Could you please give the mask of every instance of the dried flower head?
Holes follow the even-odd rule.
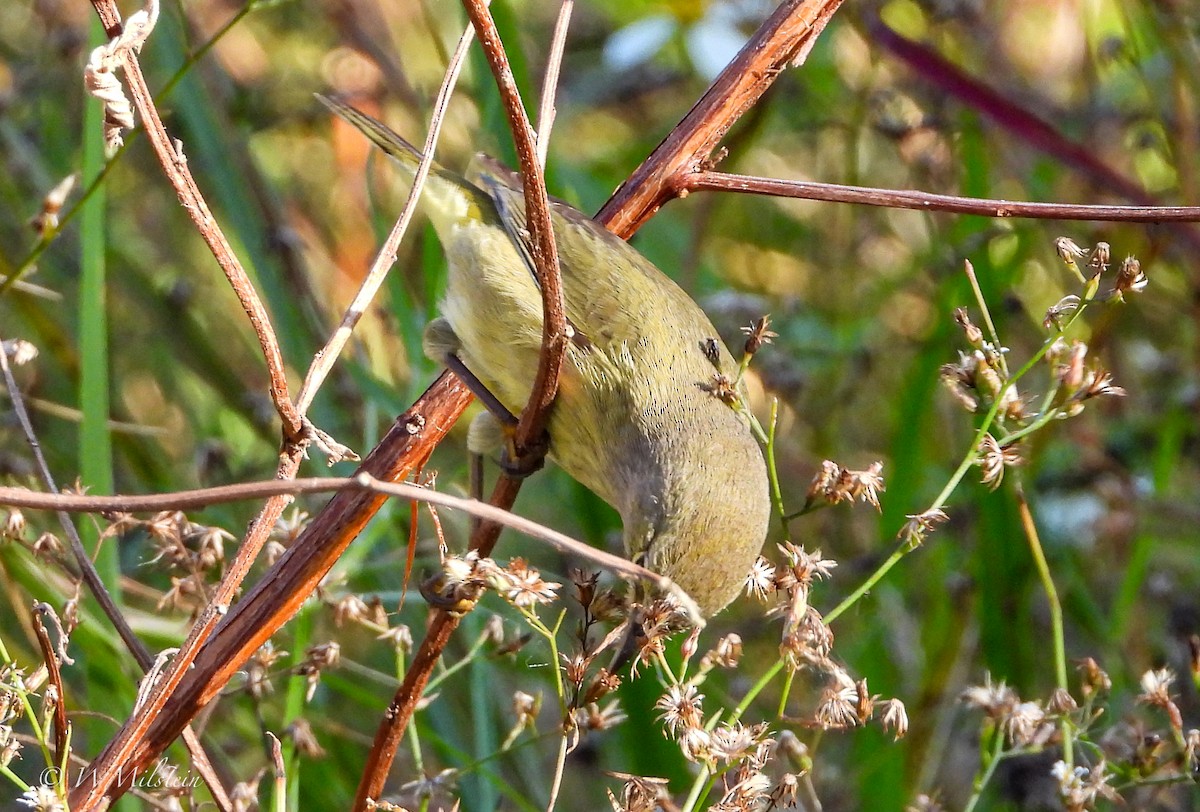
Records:
[[[325,757],[325,751],[320,745],[309,721],[303,717],[297,717],[285,730],[285,734],[294,742],[298,753],[306,758],[317,759]]]
[[[745,326],[740,329],[747,337],[744,347],[746,355],[754,355],[763,345],[772,343],[773,338],[778,337],[777,333],[769,330],[770,316],[766,315],[752,321],[749,326]]]
[[[701,389],[731,406],[737,404],[740,399],[734,382],[727,375],[715,372],[710,381],[699,384]]]
[[[1002,447],[991,434],[987,432],[980,444],[979,455],[976,460],[976,464],[982,468],[981,482],[988,486],[990,490],[995,490],[1001,484],[1006,467],[1020,465],[1023,461],[1015,445]]]
[[[360,622],[370,618],[370,609],[367,603],[359,596],[355,594],[348,594],[337,600],[334,604],[334,618],[335,626],[340,628],[347,622]]]
[[[1060,687],[1054,689],[1046,706],[1048,713],[1055,715],[1068,715],[1078,709],[1078,704],[1067,690]]]
[[[755,562],[746,580],[746,594],[755,596],[760,600],[765,600],[775,589],[775,582],[776,568],[767,559],[760,555]]]
[[[40,785],[27,790],[15,801],[21,805],[27,807],[34,812],[67,812],[68,807],[63,800],[59,798],[54,788],[46,785]]]
[[[1059,255],[1063,262],[1073,266],[1075,259],[1084,257],[1089,252],[1067,237],[1060,236],[1054,240],[1055,247]]]
[[[584,693],[583,703],[588,704],[594,703],[617,689],[622,681],[620,675],[611,672],[605,668],[601,668],[597,673]]]
[[[1020,747],[1034,743],[1046,719],[1045,713],[1038,702],[1022,702],[1014,707],[1008,715],[1000,718],[1000,726],[1010,743],[1015,746]]]
[[[785,558],[786,572],[776,572],[776,584],[778,588],[786,589],[798,586],[807,591],[814,581],[827,579],[831,577],[833,569],[837,567],[837,562],[832,559],[824,559],[820,548],[809,554],[803,546],[796,546],[790,540],[776,546]]]
[[[984,337],[982,332],[970,319],[968,312],[965,308],[960,307],[955,309],[954,314],[954,318],[956,322],[963,331],[968,343],[974,348],[978,349],[982,348],[984,341]]]
[[[1096,244],[1089,257],[1088,266],[1091,272],[1093,278],[1098,277],[1106,271],[1109,265],[1111,253],[1110,245],[1106,242],[1101,241]]]
[[[1062,761],[1057,761],[1051,769],[1052,776],[1058,781],[1060,795],[1068,812],[1082,812],[1082,810],[1094,809],[1097,800],[1102,799],[1118,804],[1122,799],[1115,789],[1108,783],[1111,777],[1106,770],[1106,763],[1103,761],[1091,768],[1080,766],[1070,768]]]
[[[717,645],[705,655],[704,662],[713,665],[725,668],[731,668],[736,667],[741,658],[743,646],[741,636],[735,633],[729,633],[718,640]]]
[[[612,729],[627,719],[616,700],[608,702],[602,709],[596,702],[589,703],[585,706],[575,710],[574,717],[575,723],[580,730],[597,732]]]
[[[620,802],[609,793],[614,812],[658,812],[666,807],[663,802],[669,802],[668,780],[664,778],[634,776],[621,773],[608,773],[625,782],[622,789]]]
[[[1181,713],[1171,697],[1170,690],[1176,676],[1170,668],[1162,668],[1156,670],[1148,671],[1143,674],[1140,681],[1142,692],[1136,699],[1140,703],[1159,708],[1166,713],[1172,728],[1176,731],[1182,731],[1183,727]]]
[[[1062,298],[1054,305],[1047,309],[1043,322],[1044,328],[1048,330],[1053,328],[1060,332],[1064,329],[1064,319],[1074,314],[1079,308],[1081,301],[1079,296],[1072,294]]]
[[[892,732],[895,740],[903,738],[908,733],[909,723],[906,707],[901,700],[893,698],[881,703],[880,723],[885,730]]]
[[[541,604],[551,604],[557,597],[556,593],[562,584],[544,581],[541,577],[539,571],[529,566],[523,558],[513,558],[507,569],[497,571],[502,576],[497,585],[505,599],[520,608],[526,608]]]
[[[845,671],[839,668],[833,671],[833,683],[824,689],[815,715],[817,724],[824,730],[852,728],[862,723],[858,714],[859,699],[859,688]]]
[[[1089,699],[1100,694],[1106,694],[1111,690],[1112,684],[1109,676],[1092,657],[1087,657],[1077,662],[1077,669],[1080,673],[1082,678],[1081,691],[1084,698]]]
[[[902,540],[913,549],[923,543],[927,535],[935,529],[937,525],[948,521],[949,517],[941,508],[935,508],[919,514],[909,514],[905,516],[907,520],[898,533],[898,538]]]
[[[729,763],[749,758],[757,758],[764,745],[769,748],[775,741],[768,736],[768,724],[762,723],[747,726],[740,723],[718,725],[713,731],[711,739],[711,749],[715,758]]]
[[[397,652],[406,654],[412,651],[414,642],[411,630],[406,624],[399,624],[378,634],[377,639],[389,641]]]
[[[969,687],[959,696],[960,702],[983,710],[985,714],[994,719],[998,719],[1012,712],[1020,702],[1018,695],[1002,680],[998,683],[993,683],[990,674],[987,674],[983,685]]]
[[[4,521],[4,528],[0,529],[0,534],[7,536],[10,539],[20,539],[25,533],[25,514],[17,507],[10,507]]]
[[[271,540],[276,541],[286,549],[291,546],[308,525],[309,521],[309,514],[294,507],[288,514],[280,516],[276,521],[270,533]]]
[[[670,736],[678,736],[683,729],[698,728],[703,725],[703,715],[702,704],[704,697],[693,684],[671,685],[665,694],[655,703],[655,709],[662,712],[660,719],[665,725]]]
[[[871,464],[867,469],[856,471],[845,468],[830,460],[825,460],[809,486],[806,501],[807,506],[820,502],[831,505],[857,500],[875,507],[879,509],[879,493],[885,490],[884,482],[881,474],[883,462],[877,461]]]
[[[1118,301],[1124,301],[1124,294],[1140,292],[1147,286],[1148,280],[1141,267],[1140,261],[1129,255],[1123,262],[1110,295]]]

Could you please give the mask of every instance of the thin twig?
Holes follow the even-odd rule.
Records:
[[[574,6],[574,0],[563,0],[552,36],[549,52],[537,122],[537,160],[540,167],[545,170],[548,154],[550,136],[557,113],[555,99],[559,82],[561,64],[565,48],[569,25]]]
[[[620,575],[647,580],[660,589],[671,590],[671,581],[621,557],[605,552],[531,520],[485,502],[460,497],[405,482],[384,482],[364,472],[349,478],[301,478],[286,480],[266,480],[169,493],[103,496],[95,495],[46,493],[13,487],[0,487],[0,505],[30,509],[93,513],[140,512],[174,510],[186,511],[223,503],[261,499],[268,496],[325,493],[353,490],[370,491],[422,503],[459,510],[481,519],[503,525],[549,544],[561,552],[587,559]]]
[[[565,763],[569,748],[569,737],[565,728],[561,734],[550,793],[546,808],[547,812],[554,812],[565,770]]]
[[[180,144],[172,141],[162,122],[135,53],[127,48],[121,52],[121,62],[130,92],[149,141],[170,184],[227,278],[254,330],[267,365],[271,400],[283,423],[284,436],[293,441],[300,441],[303,428],[301,415],[291,400],[281,351],[267,311],[245,271],[195,183]],[[109,36],[116,36],[121,29],[120,15],[113,0],[91,0]]]
[[[399,216],[353,300],[347,309],[340,324],[321,351],[314,357],[297,400],[297,407],[302,415],[306,412],[317,392],[340,355],[353,330],[371,303],[395,261],[400,243],[414,214],[427,176],[433,163],[433,157],[452,91],[456,83],[469,45],[473,38],[473,28],[468,26],[460,37],[458,45],[451,58],[434,104],[423,152],[407,199]]]
[[[550,408],[557,393],[559,376],[566,350],[566,322],[557,249],[555,245],[544,175],[539,164],[531,127],[496,26],[485,0],[462,0],[493,72],[514,139],[523,185],[530,250],[543,301],[543,344],[529,401],[522,413],[515,437],[517,453],[522,456],[539,442],[548,424]]]
[[[1200,207],[1178,206],[1133,206],[1023,202],[936,194],[912,190],[899,190],[747,176],[709,171],[700,171],[680,176],[677,188],[688,191],[712,191],[746,193],[894,208],[973,214],[1001,218],[1021,217],[1050,220],[1113,221],[1154,223],[1165,222],[1200,222]]]
[[[66,697],[62,680],[59,657],[42,620],[43,613],[54,617],[53,608],[47,603],[35,603],[32,610],[32,619],[35,632],[47,670],[48,679],[55,692],[54,720],[55,764],[64,764],[68,745],[68,725],[65,706]],[[64,630],[55,617],[60,636]]]

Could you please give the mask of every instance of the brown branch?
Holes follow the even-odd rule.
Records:
[[[32,610],[32,621],[40,649],[47,669],[48,679],[56,694],[53,714],[55,749],[54,756],[56,765],[64,764],[64,757],[67,753],[68,743],[68,724],[65,706],[66,698],[60,668],[59,657],[42,620],[43,613],[53,617],[53,609],[47,603],[35,603]],[[63,634],[62,625],[55,619],[59,634]]]
[[[530,249],[543,299],[543,345],[530,399],[522,413],[516,435],[516,450],[521,457],[539,442],[548,424],[550,408],[557,393],[558,380],[566,349],[566,322],[559,269],[559,259],[552,228],[544,175],[537,158],[537,145],[505,51],[485,0],[462,0],[494,75],[513,136],[523,184]]]
[[[384,494],[356,489],[340,492],[329,501],[290,548],[244,598],[225,613],[219,607],[229,605],[223,591],[204,612],[154,692],[93,763],[93,773],[71,795],[71,808],[79,812],[96,809],[102,799],[120,797],[135,769],[145,769],[171,742],[203,706],[213,699],[256,650],[296,612],[347,547],[387,498]],[[446,372],[396,422],[358,470],[386,483],[402,480],[437,445],[472,399],[468,389]],[[177,667],[191,647],[196,649],[187,659],[192,668]],[[125,782],[117,783],[119,767]],[[248,537],[259,531],[253,526]],[[217,588],[221,591],[229,576]],[[283,498],[271,500],[283,504]]]
[[[941,90],[955,97],[963,104],[990,118],[1004,128],[1016,134],[1032,147],[1049,155],[1087,176],[1101,189],[1144,206],[1155,206],[1159,201],[1136,182],[1117,171],[1100,159],[1091,148],[1068,138],[1053,125],[962,70],[945,58],[919,43],[902,36],[876,17],[868,21],[868,30],[873,41],[887,50]],[[1193,250],[1200,250],[1200,235],[1192,228],[1176,226],[1174,231]]]
[[[746,176],[705,170],[682,176],[677,184],[680,191],[717,191],[756,194],[894,208],[961,213],[1003,218],[1022,217],[1052,220],[1118,221],[1151,223],[1200,221],[1200,207],[1187,207],[1092,205],[1008,201],[936,194],[910,190],[898,190]]]
[[[304,428],[301,415],[291,400],[281,351],[267,311],[197,186],[182,151],[182,146],[173,143],[163,124],[135,53],[126,47],[121,54],[121,63],[130,92],[147,136],[169,182],[226,276],[254,330],[268,368],[270,397],[283,423],[284,436],[294,442],[299,441]],[[121,33],[121,19],[114,0],[91,0],[109,38],[117,36]]]
[[[711,157],[718,144],[735,122],[756,103],[786,67],[802,63],[826,24],[841,4],[841,0],[786,0],[763,24],[692,109],[608,201],[595,217],[611,231],[627,239],[659,208],[678,193],[679,178],[700,170]]]

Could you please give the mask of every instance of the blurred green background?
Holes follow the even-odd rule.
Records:
[[[1114,678],[1113,725],[1127,720],[1141,672],[1165,665],[1187,674],[1187,637],[1200,631],[1200,468],[1197,457],[1196,227],[1001,220],[700,192],[666,206],[633,242],[700,301],[734,348],[738,327],[767,312],[780,336],[752,367],[756,411],[780,398],[778,459],[786,503],[797,508],[824,457],[857,469],[882,459],[887,483],[881,514],[862,507],[822,510],[793,524],[795,539],[841,563],[813,598],[830,609],[887,555],[905,516],[924,509],[968,450],[973,423],[938,385],[938,369],[965,348],[951,311],[974,304],[961,263],[974,263],[1002,340],[1019,364],[1042,343],[1044,310],[1075,289],[1053,250],[1057,235],[1139,256],[1151,285],[1128,305],[1094,309],[1078,334],[1128,392],[1034,437],[1021,473],[1066,611],[1068,657],[1094,656]],[[158,492],[271,477],[280,430],[265,393],[266,372],[246,320],[139,133],[83,207],[45,246],[29,224],[49,190],[70,173],[83,173],[68,210],[100,167],[96,103],[85,99],[80,70],[99,34],[88,3],[18,0],[0,5],[0,275],[23,275],[0,299],[0,338],[32,341],[41,355],[16,371],[59,484],[81,479],[96,492]],[[875,24],[927,45],[1166,206],[1198,202],[1200,10],[1187,3],[1105,0],[895,1],[846,4],[802,67],[789,70],[729,135],[723,171],[999,198],[1090,203],[1127,202],[1106,182],[1066,164],[1017,128],[938,86],[879,42]],[[294,386],[340,316],[403,200],[361,138],[332,124],[312,93],[338,93],[419,143],[447,56],[465,21],[460,7],[445,0],[166,3],[141,62],[156,92],[185,71],[159,102],[169,132],[182,140],[192,172],[272,313]],[[1053,688],[1046,607],[1007,485],[992,493],[971,478],[949,501],[950,521],[836,625],[835,655],[875,690],[906,701],[913,729],[899,744],[873,729],[820,736],[813,779],[826,810],[900,810],[917,793],[937,790],[950,809],[962,805],[977,765],[978,719],[956,697],[988,671],[1033,699]],[[227,780],[247,780],[270,762],[260,733],[307,719],[326,755],[289,761],[293,809],[345,809],[398,668],[391,646],[357,625],[337,626],[330,604],[349,593],[377,597],[394,613],[401,588],[410,510],[395,503],[369,525],[298,620],[276,635],[275,692],[254,700],[235,682],[201,723]],[[548,168],[549,191],[592,213],[690,108],[728,53],[771,9],[762,2],[579,0],[568,39]],[[553,735],[486,762],[512,725],[512,690],[546,693],[540,730],[558,729],[545,647],[537,641],[514,655],[483,655],[448,680],[420,719],[421,764],[404,751],[393,773],[395,785],[454,766],[464,809],[541,809],[555,750]],[[318,426],[363,453],[436,375],[419,344],[444,280],[444,262],[432,232],[414,226],[388,282],[310,412]],[[684,792],[689,766],[650,720],[658,686],[644,678],[619,694],[631,721],[586,741],[570,758],[560,809],[603,808],[609,771],[669,777]],[[87,600],[67,697],[81,754],[95,755],[130,709],[138,672]],[[186,629],[189,608],[156,608],[172,581],[140,531],[106,544],[98,563],[152,650],[176,644]],[[476,151],[513,156],[490,74],[475,48],[450,108],[438,158],[459,167]],[[69,592],[59,571],[12,542],[0,544],[0,634],[19,662],[38,662],[27,618],[33,599],[60,606]],[[528,481],[516,510],[564,532],[614,550],[620,537],[616,513],[554,469]],[[557,4],[502,0],[492,4],[527,103],[534,108]],[[761,607],[744,599],[713,621],[704,642],[736,629],[748,649],[742,670],[704,686],[712,704],[739,697],[777,652],[779,625],[761,622]],[[326,672],[311,702],[285,667],[330,638],[342,644],[342,667]],[[30,457],[6,399],[0,417],[0,478],[33,485]],[[1014,768],[984,797],[986,808],[1036,808],[1038,784]],[[464,491],[465,422],[431,462],[443,490]],[[569,563],[516,536],[506,536],[497,556],[527,555],[564,581]],[[240,535],[256,506],[215,507],[190,518]],[[433,527],[422,512],[417,573],[437,566]],[[482,630],[483,618],[469,617],[448,656],[452,664]],[[411,597],[398,617],[419,639],[425,605]],[[450,545],[464,545],[465,520],[441,512]],[[1194,686],[1180,682],[1185,720],[1200,715]],[[1196,800],[1166,792],[1148,802],[1192,809]],[[506,615],[509,637],[524,631],[494,596],[483,607]],[[28,539],[58,527],[31,512]],[[747,716],[772,719],[777,692]],[[813,700],[797,695],[788,711],[800,716]],[[79,519],[91,544],[103,523]],[[328,471],[316,454],[303,473]],[[15,769],[37,772],[30,753]]]

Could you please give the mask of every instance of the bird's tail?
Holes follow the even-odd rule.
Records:
[[[460,176],[434,162],[431,166],[422,200],[424,207],[437,230],[442,233],[444,226],[459,223],[468,219],[480,219],[484,208],[491,209],[491,201],[483,192]],[[333,112],[364,134],[400,168],[409,182],[414,178],[422,155],[418,149],[381,122],[370,116],[337,100],[318,94],[317,98]]]

